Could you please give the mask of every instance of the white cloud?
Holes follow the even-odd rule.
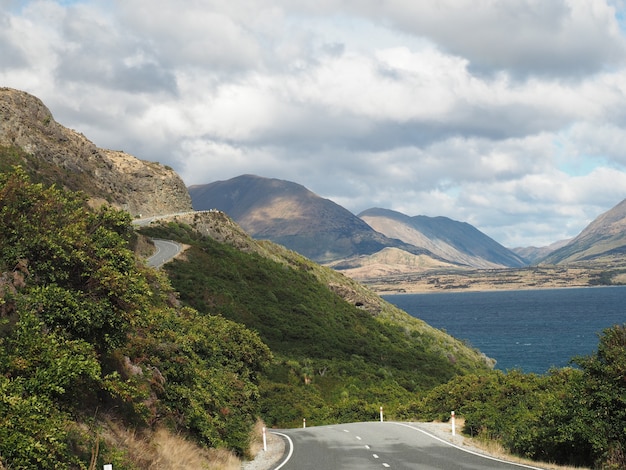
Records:
[[[84,133],[98,145],[128,151],[141,158],[172,165],[191,185],[251,173],[294,181],[357,212],[376,205],[412,214],[441,215],[472,223],[507,246],[545,244],[577,234],[585,224],[626,197],[626,72],[620,3],[597,0],[478,0],[443,0],[439,2],[371,1],[191,0],[182,4],[173,0],[146,0],[57,2],[50,0],[15,2],[0,0],[0,84],[30,91],[50,106],[57,120]]]
[[[436,2],[407,2],[400,0],[394,0],[387,2],[365,2],[370,6],[365,14],[391,21],[404,30],[416,35],[430,38],[445,50],[468,59],[473,67],[484,70],[510,70],[516,75],[526,77],[535,73],[558,76],[569,76],[595,72],[614,62],[623,60],[624,44],[615,15],[614,8],[602,0],[511,0],[504,2],[497,0],[443,0]]]

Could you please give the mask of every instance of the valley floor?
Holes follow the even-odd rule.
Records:
[[[565,266],[537,266],[522,268],[475,270],[466,270],[454,269],[420,272],[374,278],[354,278],[379,294],[422,293],[460,291],[479,291],[505,289],[512,290],[529,289],[585,287],[599,285],[620,285],[626,283],[626,261],[599,262],[574,264]]]

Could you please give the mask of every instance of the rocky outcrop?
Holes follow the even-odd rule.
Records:
[[[134,216],[146,216],[191,210],[191,200],[184,183],[175,171],[160,164],[141,160],[123,152],[100,149],[83,135],[56,122],[48,108],[37,98],[27,93],[9,88],[0,88],[0,146],[7,148],[20,148],[23,152],[23,164],[45,182],[61,184],[69,189],[84,192],[93,204],[107,203],[126,210]]]

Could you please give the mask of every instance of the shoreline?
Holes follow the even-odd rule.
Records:
[[[584,285],[533,287],[517,287],[495,288],[480,288],[458,289],[450,289],[406,290],[387,290],[383,291],[375,290],[367,284],[364,284],[367,286],[380,296],[395,295],[413,295],[444,294],[449,293],[453,294],[462,293],[473,293],[496,292],[519,291],[559,290],[574,289],[585,289],[617,287],[624,287],[624,284],[614,285]]]
[[[626,265],[614,266],[577,266],[558,267],[531,267],[527,268],[454,271],[430,271],[381,277],[377,276],[369,277],[363,274],[353,277],[354,280],[364,285],[379,295],[413,294],[447,292],[458,292],[551,289],[626,285]]]
[[[626,285],[626,260],[612,258],[564,265],[542,265],[517,268],[473,269],[431,269],[406,272],[396,272],[392,274],[381,274],[371,270],[338,270],[343,274],[364,285],[379,295],[418,294],[426,293],[487,291],[552,289]]]

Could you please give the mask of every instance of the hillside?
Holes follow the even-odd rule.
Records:
[[[281,180],[248,175],[244,175],[225,181],[219,181],[204,185],[191,186],[189,190],[195,210],[218,209],[225,212],[245,230],[256,239],[267,239],[291,249],[317,262],[325,263],[361,255],[370,255],[388,247],[397,247],[414,254],[429,254],[427,251],[387,237],[377,232],[364,222],[346,209],[331,201],[320,197],[299,184]]]
[[[373,279],[392,279],[400,277],[408,276],[417,272],[421,273],[444,269],[451,269],[458,270],[458,266],[431,257],[427,255],[415,255],[406,251],[396,248],[386,248],[370,256],[360,256],[342,260],[328,264],[328,266],[358,281],[370,281]]]
[[[514,253],[501,245],[468,223],[460,222],[444,217],[415,216],[411,217],[398,212],[385,209],[372,208],[357,215],[376,230],[391,238],[399,239],[405,242],[428,250],[448,262],[475,268],[486,268],[521,267],[527,264],[524,260]]]
[[[0,247],[0,462],[4,468],[100,468],[108,462],[118,469],[153,468],[173,469],[192,458],[196,469],[209,465],[211,449],[223,448],[243,456],[249,451],[250,431],[259,413],[257,374],[271,361],[271,353],[254,332],[218,316],[211,317],[180,305],[166,277],[145,265],[130,248],[140,245],[128,214],[105,206],[91,210],[82,195],[30,182],[26,174],[20,169],[0,174],[0,231],[4,240]],[[168,458],[158,447],[162,445],[177,447]],[[181,448],[192,455],[180,455]]]
[[[510,249],[519,256],[524,259],[530,264],[534,264],[545,258],[553,252],[569,243],[570,240],[561,240],[551,244],[547,246],[539,247],[532,246],[526,247],[519,247]]]
[[[98,149],[84,137],[57,124],[40,101],[26,93],[1,89],[0,170],[0,310],[0,468],[97,468],[110,462],[118,469],[157,468],[207,468],[217,456],[232,460],[250,455],[253,425],[260,416],[273,425],[296,425],[304,416],[317,423],[370,419],[382,402],[390,415],[421,393],[459,374],[489,372],[493,361],[463,343],[388,304],[366,288],[279,245],[255,240],[221,211],[193,214],[141,228],[145,233],[179,240],[188,246],[183,257],[159,271],[147,267],[141,257],[150,251],[149,239],[134,230],[131,216],[186,210],[189,198],[174,171],[121,153]]]
[[[165,223],[155,223],[141,232],[151,236],[178,240],[189,247],[183,257],[164,266],[183,303],[199,311],[222,316],[256,331],[274,354],[275,360],[262,378],[261,415],[268,424],[274,426],[298,426],[305,417],[309,423],[318,424],[373,419],[380,404],[384,404],[390,417],[417,392],[425,391],[459,374],[488,371],[493,363],[479,352],[401,311],[359,284],[331,269],[320,266],[294,252],[268,241],[255,241],[247,235],[222,212],[215,211],[207,214],[177,216]],[[213,237],[215,232],[224,243],[217,242]]]
[[[577,236],[564,246],[551,253],[539,261],[543,264],[563,265],[570,263],[585,261],[598,261],[604,258],[617,257],[622,260],[626,252],[626,199],[599,216],[593,221]]]
[[[0,88],[0,170],[5,170],[16,163],[22,165],[34,181],[58,185],[74,191],[81,191],[88,195],[94,207],[105,203],[126,210],[133,216],[141,215],[145,216],[191,210],[191,200],[182,179],[171,169],[157,163],[141,160],[121,151],[100,149],[80,133],[65,127],[55,121],[49,109],[37,98],[27,93],[9,88]]]

